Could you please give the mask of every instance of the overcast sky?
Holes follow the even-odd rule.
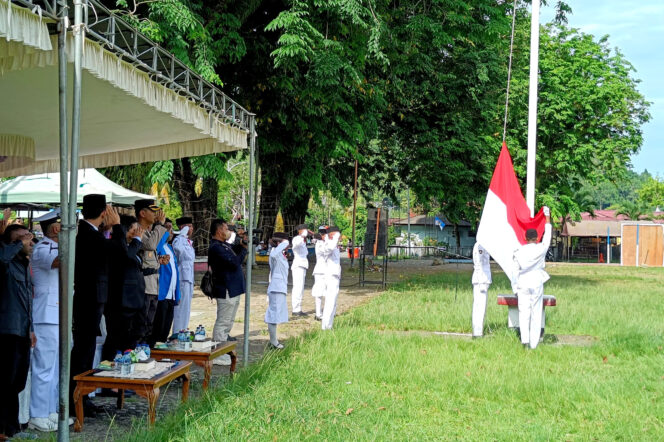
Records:
[[[568,17],[570,26],[598,37],[609,34],[609,45],[619,48],[627,60],[633,64],[636,70],[633,77],[642,80],[638,88],[650,103],[651,121],[643,127],[644,142],[639,154],[633,157],[632,161],[635,171],[640,172],[645,169],[664,178],[664,48],[664,0],[566,0],[573,10],[573,14]],[[542,8],[541,23],[549,22],[554,16],[554,7],[548,6]]]

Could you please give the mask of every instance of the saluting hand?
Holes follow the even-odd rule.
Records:
[[[107,204],[106,214],[104,218],[104,224],[107,226],[112,226],[120,224],[120,217],[118,213],[116,208],[115,208],[109,204],[108,206]]]
[[[163,210],[164,209],[160,209],[156,212],[155,219],[155,220],[161,224],[164,224],[165,222],[165,214]]]

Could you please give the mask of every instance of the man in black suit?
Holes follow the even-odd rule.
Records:
[[[138,255],[142,245],[141,238],[144,232],[134,216],[122,215],[121,220],[122,231],[120,235],[113,234],[111,238],[113,248],[109,261],[109,293],[104,312],[106,323],[107,334],[102,353],[102,360],[113,360],[116,352],[134,348],[145,332],[144,308],[145,304],[145,283],[142,268],[142,262]]]
[[[210,229],[211,238],[208,255],[208,263],[214,276],[213,295],[217,300],[217,316],[213,331],[213,340],[218,341],[236,340],[229,337],[240,302],[240,295],[245,294],[245,278],[242,267],[242,263],[247,255],[247,245],[242,240],[235,247],[228,242],[232,235],[226,222],[222,219],[217,219],[212,221]],[[216,365],[230,365],[230,358],[227,354],[212,361]]]
[[[73,377],[92,368],[96,346],[96,336],[101,335],[100,322],[108,295],[108,260],[112,249],[110,241],[106,239],[100,230],[100,225],[112,226],[114,235],[121,235],[120,219],[116,209],[106,205],[105,195],[91,194],[83,198],[82,214],[84,219],[79,222],[76,244],[73,308],[73,323],[72,332],[74,345],[71,352],[70,393],[70,414],[74,415],[74,406],[73,395],[75,384]],[[86,397],[84,403],[84,413],[90,417],[94,417],[99,409]]]

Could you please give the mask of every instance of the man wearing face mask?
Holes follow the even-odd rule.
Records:
[[[291,267],[293,285],[292,292],[292,310],[293,316],[308,316],[302,310],[302,301],[306,274],[309,264],[307,255],[308,251],[306,242],[306,238],[308,234],[308,230],[305,224],[296,226],[297,234],[292,241],[292,248],[294,257]]]
[[[236,248],[240,250],[236,253],[229,241],[233,235],[224,219],[217,219],[212,221],[210,228],[210,235],[211,239],[208,254],[208,263],[213,276],[213,296],[217,301],[217,316],[213,331],[213,340],[218,341],[236,340],[229,337],[240,302],[240,295],[245,294],[245,279],[242,264],[247,255],[247,244],[241,240]],[[230,365],[230,355],[224,355],[212,361],[216,365]]]

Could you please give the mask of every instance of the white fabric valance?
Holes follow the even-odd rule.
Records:
[[[248,147],[248,132],[223,122],[219,118],[189,99],[158,83],[151,80],[148,74],[137,69],[114,54],[105,50],[97,43],[86,39],[83,49],[82,67],[96,77],[103,80],[141,100],[158,111],[164,112],[188,124],[192,125],[201,132],[230,147],[225,151],[244,149]],[[47,52],[35,51],[28,47],[17,45],[3,45],[0,41],[0,75],[5,70],[21,70],[57,65],[57,50],[53,49]],[[73,36],[67,41],[69,62],[73,63]],[[53,47],[57,47],[57,36],[52,36]]]
[[[6,0],[0,0],[0,38],[8,42],[17,42],[33,48],[45,51],[53,50],[46,22],[51,20],[41,17],[40,11],[37,6],[34,13],[27,9],[15,5]]]
[[[126,151],[121,151],[79,156],[79,168],[98,168],[165,160],[197,156],[229,151],[227,147],[210,138],[195,140]],[[60,164],[59,159],[32,161],[24,157],[22,162],[16,161],[17,157],[7,157],[4,162],[0,157],[0,177],[9,176],[19,176],[60,171]],[[0,135],[0,153],[3,148],[1,144],[4,139]],[[11,165],[15,166],[10,168],[6,167]],[[8,160],[12,161],[5,164]]]
[[[0,134],[0,169],[14,169],[24,167],[32,163],[35,157],[35,141],[31,138],[13,134]]]

